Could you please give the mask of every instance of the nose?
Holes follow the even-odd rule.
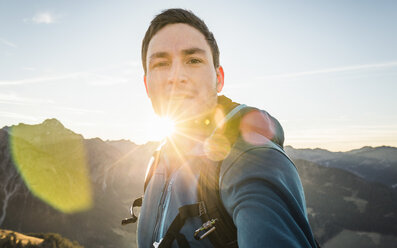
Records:
[[[168,75],[168,80],[167,80],[169,84],[185,84],[187,81],[187,77],[185,69],[183,65],[180,61],[173,61],[173,62]]]

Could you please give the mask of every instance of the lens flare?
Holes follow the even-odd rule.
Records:
[[[174,133],[175,129],[175,124],[173,120],[171,118],[167,117],[160,117],[156,116],[154,120],[150,123],[150,133],[152,137],[152,139],[157,140],[161,140],[167,137],[169,137]]]
[[[220,161],[225,159],[229,154],[231,150],[231,145],[228,139],[224,136],[220,134],[215,134],[211,137],[206,139],[204,143],[204,151],[207,157],[208,158],[213,161]]]
[[[83,137],[64,128],[61,123],[53,119],[45,121],[42,125],[29,125],[21,124],[11,128],[10,142],[13,161],[27,186],[34,195],[61,212],[68,213],[73,213],[89,209],[92,205],[92,194],[88,168],[86,162]]]

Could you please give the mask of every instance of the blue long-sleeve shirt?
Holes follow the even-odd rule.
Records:
[[[297,171],[293,164],[285,155],[281,149],[272,144],[268,146],[254,146],[240,143],[239,153],[233,162],[225,161],[226,166],[221,167],[220,191],[222,201],[237,228],[238,241],[239,247],[316,247],[313,235],[307,217],[304,193]]]
[[[270,140],[261,144],[252,144],[240,136],[235,143],[228,157],[222,162],[219,183],[220,195],[225,208],[232,218],[237,230],[238,246],[243,247],[316,247],[312,232],[307,218],[305,201],[303,189],[296,168],[280,147]],[[153,242],[160,241],[177,214],[179,207],[197,202],[197,185],[200,166],[205,162],[212,163],[202,157],[191,157],[187,159],[185,164],[180,165],[168,175],[169,167],[166,154],[160,158],[159,163],[146,189],[138,223],[137,239],[139,248],[153,247]],[[191,247],[213,247],[207,238],[200,241],[194,239],[193,233],[203,222],[197,217],[187,219],[180,232],[185,236]],[[172,247],[178,247],[175,240]]]

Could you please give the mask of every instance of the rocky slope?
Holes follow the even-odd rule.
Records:
[[[313,228],[315,235],[321,243],[325,243],[346,230],[353,232],[370,233],[376,234],[380,237],[394,236],[397,232],[397,227],[395,224],[397,221],[397,195],[393,189],[381,184],[369,182],[351,173],[341,169],[333,168],[327,168],[305,160],[294,160],[299,172],[305,192],[309,220]],[[395,243],[385,243],[379,246],[374,243],[372,247],[395,247]],[[367,236],[363,234],[363,239]]]

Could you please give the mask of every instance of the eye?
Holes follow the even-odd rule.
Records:
[[[153,68],[164,67],[169,65],[170,64],[166,61],[163,61],[155,63],[151,66]]]
[[[160,62],[154,65],[157,67],[167,66],[168,64],[168,62]]]
[[[193,58],[189,60],[188,63],[189,64],[198,64],[202,62],[202,60],[195,58]]]

